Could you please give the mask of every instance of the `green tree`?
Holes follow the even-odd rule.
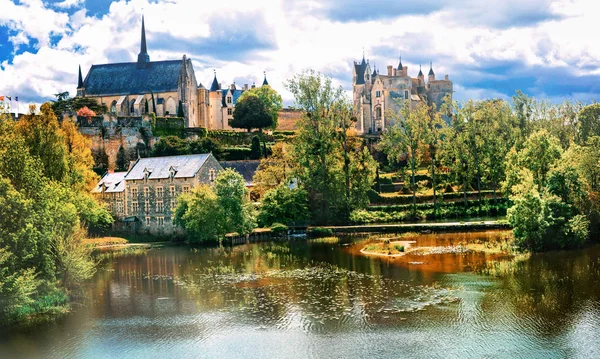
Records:
[[[258,96],[246,96],[243,98],[238,99],[233,114],[233,118],[230,122],[230,126],[236,128],[243,128],[250,132],[253,128],[257,128],[260,130],[269,127],[273,125],[273,118],[271,113],[269,112],[264,103]]]
[[[260,138],[257,136],[253,136],[251,146],[251,158],[255,160],[262,158]]]
[[[122,144],[117,152],[116,161],[116,170],[119,171],[125,171],[127,170],[129,166],[129,162],[124,148]]]
[[[308,200],[307,193],[303,188],[290,189],[289,185],[282,183],[277,187],[267,191],[261,202],[260,211],[258,217],[258,222],[261,227],[269,227],[275,223],[280,223],[287,224],[306,221],[310,218],[310,213],[308,209]]]
[[[584,107],[579,113],[578,118],[578,134],[577,139],[580,144],[586,143],[589,137],[596,136],[600,136],[600,104],[595,103]]]
[[[184,110],[183,107],[182,101],[179,101],[179,103],[177,113],[177,117],[184,118],[185,116]]]
[[[283,107],[283,102],[281,97],[274,89],[269,86],[260,86],[243,92],[238,101],[242,100],[247,97],[253,96],[257,96],[261,100],[265,106],[266,110],[271,116],[273,124],[269,127],[273,129],[277,128],[279,112]]]
[[[413,212],[416,212],[416,183],[415,176],[418,168],[421,162],[421,154],[425,148],[424,141],[427,135],[427,126],[430,114],[428,106],[423,103],[419,103],[414,110],[411,111],[409,101],[400,106],[398,112],[390,111],[385,115],[395,122],[393,126],[388,127],[382,136],[380,145],[390,160],[399,161],[405,157],[409,165],[410,177],[410,188],[413,195]]]
[[[256,226],[253,207],[249,200],[248,192],[245,187],[243,176],[231,169],[219,172],[213,188],[206,186],[199,186],[189,194],[180,196],[174,214],[174,222],[185,229],[191,242],[221,241],[227,233],[247,234]]]

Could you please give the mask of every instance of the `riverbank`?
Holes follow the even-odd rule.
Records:
[[[362,225],[340,226],[334,226],[312,227],[315,228],[326,228],[330,230],[335,234],[352,233],[392,233],[415,232],[433,232],[437,233],[441,232],[490,230],[499,229],[511,229],[506,220],[490,220],[488,221],[469,221],[438,223],[417,223],[395,224],[378,224]]]

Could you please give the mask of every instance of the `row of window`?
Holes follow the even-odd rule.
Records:
[[[156,217],[158,227],[159,226],[163,226],[165,222],[165,217],[161,217]],[[152,217],[147,217],[149,216],[145,217],[145,222],[146,226],[150,226],[152,222]],[[169,215],[169,217],[167,217],[167,219],[170,223],[172,220],[172,219]]]
[[[155,196],[158,198],[164,198],[164,187],[155,187]],[[130,189],[130,193],[133,199],[138,198],[138,188],[132,187]],[[176,197],[177,193],[175,186],[169,186],[169,197]],[[151,191],[150,187],[143,187],[143,196],[146,198],[150,197],[150,191]],[[182,193],[187,194],[190,190],[190,186],[182,186]]]
[[[165,210],[164,202],[162,201],[157,201],[155,206],[156,210],[156,212],[164,212]],[[135,201],[132,201],[132,214],[134,214],[138,213],[139,209],[139,204],[137,200],[133,200]],[[144,213],[149,213],[151,208],[150,201],[145,199],[144,203],[144,207],[143,209]],[[171,199],[169,203],[169,208],[167,209],[174,209],[176,206],[176,201],[175,199]]]
[[[404,99],[407,100],[409,99],[409,92],[410,91],[406,90],[404,92]],[[377,90],[379,91],[376,91],[376,98],[382,97],[381,96],[381,91]]]

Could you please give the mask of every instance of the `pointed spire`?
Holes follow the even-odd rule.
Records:
[[[264,86],[266,85],[268,86],[269,84],[266,78],[266,71],[264,71],[264,80],[262,85]]]
[[[403,68],[402,59],[401,61],[401,56],[399,56],[399,64],[397,70],[402,70]]]
[[[77,87],[78,89],[83,88],[83,81],[81,69],[81,67],[79,64],[78,81],[78,87]]]
[[[146,38],[145,33],[145,28],[144,15],[142,15],[142,20],[141,39],[140,52],[138,55],[138,68],[143,67],[145,67],[146,62],[147,63],[151,61],[147,52]]]
[[[432,63],[430,60],[430,70],[428,74],[430,76],[435,75],[432,68]]]
[[[214,70],[214,79],[210,88],[210,91],[216,91],[220,90],[218,81],[216,75],[216,70]]]
[[[376,77],[377,76],[376,65],[374,65],[374,70],[371,76],[374,77]]]
[[[418,75],[418,77],[420,77],[424,76],[423,72],[422,74],[421,63],[420,65],[420,69]]]

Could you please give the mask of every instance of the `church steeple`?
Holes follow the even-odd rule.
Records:
[[[266,85],[268,86],[269,84],[266,78],[266,70],[264,73],[264,80],[262,85],[264,86]]]
[[[81,70],[81,66],[79,64],[78,76],[77,95],[77,96],[82,97],[85,95],[85,91],[84,87],[82,74]]]
[[[82,76],[81,67],[79,64],[78,79],[78,85],[77,87],[78,89],[83,88],[83,81]]]
[[[145,28],[144,17],[142,14],[142,19],[141,40],[140,52],[138,55],[138,68],[143,68],[147,66],[145,65],[151,61],[147,52],[146,38],[145,33]]]

